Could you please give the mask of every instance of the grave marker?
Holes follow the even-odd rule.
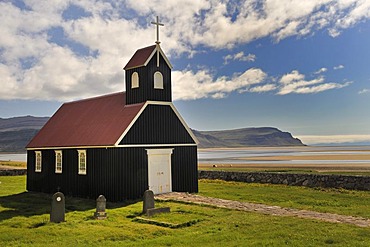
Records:
[[[143,201],[143,213],[146,213],[148,209],[153,209],[155,207],[154,202],[154,195],[153,191],[149,190],[147,190],[144,192]]]
[[[96,202],[96,212],[94,214],[95,218],[98,219],[106,219],[107,217],[107,215],[105,211],[106,209],[106,197],[105,199],[104,195],[100,195],[97,199]]]
[[[65,197],[63,193],[59,192],[56,192],[52,197],[52,203],[50,217],[50,222],[58,223],[66,221],[65,220]]]

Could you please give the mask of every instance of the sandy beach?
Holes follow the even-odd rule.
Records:
[[[219,161],[212,163],[212,159],[205,162],[199,161],[199,169],[212,169],[235,170],[253,170],[257,171],[264,170],[300,170],[320,172],[343,172],[370,173],[370,147],[359,148],[347,147],[326,147],[322,148],[318,147],[266,147],[258,148],[254,147],[252,148],[245,148],[227,149],[223,148],[215,149],[200,149],[201,152],[225,152],[235,150],[239,151],[246,150],[247,152],[245,156],[234,157],[230,158],[223,163]],[[256,151],[257,154],[247,153],[251,151]],[[280,152],[288,151],[284,155],[280,154]],[[268,152],[265,156],[263,152]]]

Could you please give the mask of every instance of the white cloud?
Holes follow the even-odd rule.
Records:
[[[251,92],[261,93],[266,92],[273,91],[278,87],[274,84],[267,84],[260,86],[256,86],[249,89],[248,91]]]
[[[124,89],[122,68],[136,49],[147,45],[154,40],[154,28],[149,24],[155,15],[161,15],[166,26],[161,32],[161,40],[165,45],[166,53],[170,55],[185,53],[193,54],[200,45],[209,48],[221,49],[233,47],[238,44],[244,44],[263,37],[272,37],[277,41],[292,36],[302,36],[312,34],[316,31],[326,28],[333,36],[363,20],[370,18],[370,1],[348,1],[317,0],[307,1],[293,0],[285,4],[278,0],[256,1],[243,1],[239,2],[208,0],[201,1],[187,0],[182,1],[166,0],[124,0],[116,2],[105,0],[82,0],[78,1],[64,0],[47,1],[25,0],[26,9],[20,9],[8,1],[0,2],[1,23],[0,36],[0,75],[2,79],[0,91],[0,99],[49,99],[66,100],[111,92]],[[238,77],[228,78],[221,77],[214,80],[208,72],[174,71],[178,78],[191,77],[201,86],[203,91],[193,98],[206,97],[222,98],[232,91],[246,90],[258,92],[273,90],[273,83],[251,87],[254,78],[256,83],[263,81],[267,75],[261,69],[249,69],[250,73],[257,73],[248,77],[248,83],[242,83],[244,74]],[[278,94],[316,92],[345,86],[345,84],[325,83],[321,77],[311,80],[298,79],[291,81],[287,73],[280,81]],[[63,14],[71,4],[81,7],[89,16],[71,20],[63,20]],[[226,63],[232,60],[241,61],[254,61],[257,56],[241,52],[224,57]],[[175,96],[181,99],[193,97],[185,92],[176,91]],[[85,53],[79,54],[74,46],[84,47]],[[304,75],[291,73],[290,76],[302,77]],[[53,29],[59,29],[59,34],[52,34]],[[207,87],[216,86],[215,90]],[[59,44],[57,39],[64,40]]]
[[[363,89],[359,91],[358,94],[366,94],[370,93],[370,89]]]
[[[269,0],[262,2],[257,0],[247,1],[241,1],[236,4],[234,1],[218,1],[214,0],[196,1],[187,0],[179,2],[172,0],[143,0],[139,1],[128,0],[127,4],[136,11],[144,15],[155,14],[165,15],[169,25],[177,28],[170,28],[171,32],[167,32],[172,39],[191,44],[192,46],[200,44],[217,48],[232,47],[240,43],[246,43],[259,38],[270,36],[274,37],[276,41],[292,36],[304,36],[326,28],[332,36],[339,35],[341,31],[369,17],[370,9],[368,1],[356,0],[333,1],[329,0],[312,0],[308,1],[294,0],[287,2],[276,0]]]
[[[340,34],[341,30],[346,29],[354,25],[359,22],[364,20],[370,17],[370,1],[364,0],[343,0],[334,3],[331,7],[333,8],[332,12],[335,12],[336,20],[335,24],[333,26],[330,30],[334,38]]]
[[[227,64],[231,61],[229,60],[241,61],[254,62],[256,58],[256,55],[252,54],[245,55],[243,51],[240,52],[235,54],[230,54],[228,55],[223,57],[224,61],[224,64]]]
[[[337,70],[344,69],[344,65],[339,65],[332,68],[335,70]]]
[[[313,73],[315,74],[321,74],[326,72],[327,70],[328,69],[324,67],[322,68],[321,68],[318,70]]]
[[[329,83],[325,82],[325,78],[322,76],[320,76],[311,80],[305,80],[305,75],[301,74],[296,70],[294,70],[290,73],[286,74],[281,77],[279,81],[280,85],[279,89],[277,93],[279,95],[284,95],[294,93],[299,94],[303,94],[316,93],[328,90],[337,88],[337,89],[345,87],[351,84],[353,82],[347,82],[342,84],[338,83]]]
[[[278,95],[295,94],[308,94],[317,93],[333,89],[339,89],[350,85],[353,82],[338,83],[330,82],[326,82],[324,77],[320,76],[309,80],[305,80],[305,75],[296,70],[284,75],[275,83],[273,79],[268,76],[265,72],[257,68],[251,68],[244,72],[231,78],[223,77],[213,78],[213,75],[207,70],[200,70],[194,73],[195,72],[189,70],[179,71],[174,71],[172,76],[173,82],[173,96],[174,100],[191,100],[203,98],[211,98],[218,99],[227,97],[231,92],[246,93],[260,93],[273,92]],[[271,81],[270,83],[266,83],[266,81]]]
[[[299,71],[295,70],[294,69],[291,73],[283,75],[280,80],[280,84],[281,83],[285,85],[290,84],[295,81],[299,81],[303,80],[305,76],[304,75],[299,73]]]
[[[261,69],[255,68],[250,68],[242,74],[232,77],[234,78],[221,77],[214,79],[211,73],[206,70],[201,70],[195,73],[189,70],[181,71],[175,71],[172,73],[173,87],[173,96],[174,100],[189,100],[212,97],[217,99],[226,97],[230,93],[248,88],[253,85],[263,82],[267,75]]]
[[[90,6],[90,10],[97,15],[70,21],[63,20],[62,13],[68,6],[68,1],[55,1],[51,2],[33,1],[27,1],[28,10],[21,10],[9,3],[0,3],[0,9],[2,13],[6,12],[2,23],[0,45],[1,63],[0,76],[5,86],[0,87],[0,94],[2,99],[11,99],[70,100],[104,93],[124,90],[124,73],[121,68],[138,47],[126,46],[130,41],[138,45],[144,46],[150,31],[142,30],[133,22],[122,19],[116,19],[114,15],[109,19],[103,19],[99,11],[114,10],[112,6],[99,2],[95,3],[102,8],[97,9],[87,1],[78,2],[83,6]],[[82,56],[76,53],[68,45],[56,44],[53,36],[49,33],[55,26],[64,31],[65,38],[74,43],[83,46],[92,53],[97,52],[96,57],[89,54]],[[128,37],[122,30],[129,31],[133,35]],[[123,58],[121,54],[126,54]]]

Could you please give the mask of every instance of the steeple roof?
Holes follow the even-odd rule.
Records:
[[[166,62],[168,66],[169,66],[171,70],[173,67],[166,56],[165,55],[161,48],[159,44],[154,45],[150,46],[137,50],[135,53],[131,58],[124,68],[124,70],[126,70],[144,66],[146,66],[152,58],[156,53],[158,51],[162,56]]]

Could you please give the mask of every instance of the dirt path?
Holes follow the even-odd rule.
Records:
[[[302,218],[312,219],[335,223],[344,223],[351,224],[362,227],[370,227],[370,219],[359,217],[348,216],[329,213],[322,213],[311,211],[294,209],[290,208],[285,208],[277,206],[270,206],[262,204],[243,202],[214,198],[191,194],[186,193],[172,192],[172,193],[157,195],[155,197],[156,199],[165,201],[170,200],[183,202],[187,202],[212,206],[223,208],[233,209],[242,211],[257,212],[270,215],[283,216],[292,216]]]

